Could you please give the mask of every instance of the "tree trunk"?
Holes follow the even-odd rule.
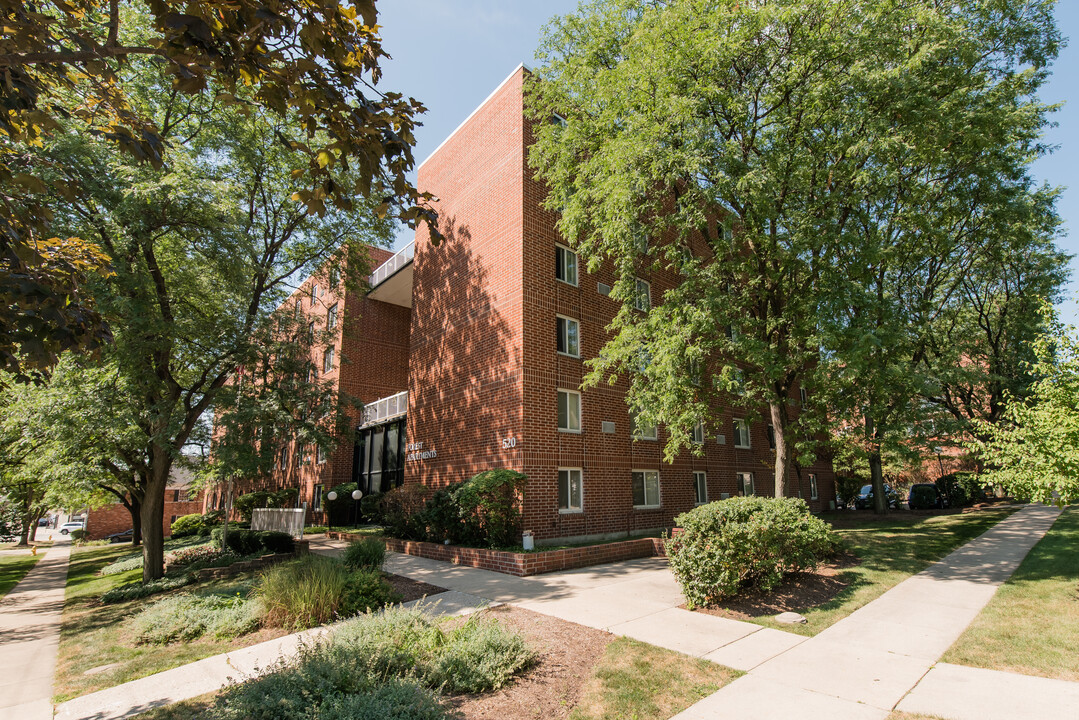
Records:
[[[142,541],[142,532],[141,503],[133,497],[128,504],[128,509],[131,516],[133,533],[132,534],[132,547],[140,546]]]
[[[154,447],[151,451],[152,460],[147,475],[144,479],[144,492],[141,504],[141,528],[143,536],[143,583],[163,577],[164,572],[163,565],[163,526],[164,502],[168,476],[171,469],[172,459],[166,450]]]
[[[868,457],[874,498],[874,512],[879,515],[887,514],[887,500],[884,490],[881,449],[879,429],[870,416],[866,415],[865,420],[866,437],[869,443]]]
[[[785,436],[785,431],[787,423],[786,408],[782,402],[773,402],[769,403],[775,446],[774,482],[775,497],[785,497],[787,493],[787,481],[791,460]]]

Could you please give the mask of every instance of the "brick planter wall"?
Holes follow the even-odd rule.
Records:
[[[659,538],[640,538],[617,542],[581,547],[524,553],[465,547],[381,537],[388,551],[395,552],[523,577],[562,570],[578,568],[632,559],[650,557],[665,557],[664,541]],[[326,534],[331,538],[353,541],[361,539],[366,536],[334,531]]]

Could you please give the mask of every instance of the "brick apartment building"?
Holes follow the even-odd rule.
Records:
[[[631,533],[673,525],[673,517],[698,503],[747,492],[773,494],[772,459],[767,424],[741,421],[747,414],[732,396],[719,426],[699,429],[704,455],[684,452],[670,464],[662,461],[663,427],[635,438],[625,398],[628,382],[581,391],[586,359],[597,355],[607,340],[606,328],[619,307],[608,295],[615,280],[613,267],[590,273],[558,235],[555,215],[541,207],[545,188],[533,178],[525,159],[532,132],[523,107],[523,87],[528,70],[519,66],[418,169],[418,187],[437,196],[444,242],[432,245],[426,226],[418,228],[414,242],[395,255],[373,250],[376,266],[366,295],[338,294],[318,275],[305,281],[287,303],[329,324],[343,312],[349,321],[324,353],[326,375],[366,405],[354,446],[344,443],[329,457],[314,458],[293,446],[283,451],[289,456],[266,482],[265,487],[300,487],[300,500],[317,513],[324,489],[355,480],[366,494],[388,489],[402,482],[440,486],[467,478],[484,469],[508,467],[529,475],[524,504],[525,526],[541,540]],[[832,465],[824,460],[791,476],[790,488],[819,512],[835,497]],[[654,304],[679,280],[673,272],[647,271],[638,284]]]
[[[180,516],[202,512],[203,500],[200,492],[191,489],[192,474],[184,468],[175,468],[166,491],[162,524],[162,530],[165,537],[171,536],[171,525]],[[110,535],[123,532],[132,528],[131,515],[127,508],[118,500],[102,507],[89,510],[86,521],[87,538],[91,540],[98,540],[106,538]]]

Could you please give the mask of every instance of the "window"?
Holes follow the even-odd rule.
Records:
[[[173,502],[180,502],[181,498],[181,491],[179,490],[174,490],[173,493]]]
[[[769,447],[771,449],[776,449],[775,430],[774,425],[770,424],[767,427],[767,432]]]
[[[288,458],[288,447],[282,447],[280,451],[278,460],[279,464],[279,468],[283,469],[287,466]]]
[[[336,287],[339,283],[340,277],[340,273],[338,267],[334,267],[330,269],[328,282],[330,288]]]
[[[555,251],[556,259],[556,279],[573,286],[578,286],[577,254],[565,246],[560,245],[556,245]]]
[[[807,390],[803,387],[799,388],[800,398],[800,402],[803,407],[808,404],[808,399]]]
[[[319,295],[319,288],[317,284],[312,284],[310,294],[310,303],[313,308]]]
[[[642,345],[638,348],[637,355],[637,372],[646,373],[651,363],[651,355],[647,346]]]
[[[334,364],[334,348],[331,347],[326,349],[323,360],[323,372],[327,373],[333,370]]]
[[[327,312],[327,329],[332,330],[336,328],[337,323],[338,305],[334,304]]]
[[[558,389],[558,430],[577,433],[581,432],[581,397],[579,392],[568,390]]]
[[[693,471],[693,477],[695,500],[696,505],[704,504],[708,502],[707,495],[707,484],[706,473],[702,471]]]
[[[735,368],[732,373],[733,381],[733,392],[737,395],[741,396],[745,395],[745,373],[743,369],[739,368]]]
[[[810,474],[808,475],[810,487],[810,500],[818,500],[819,497],[818,492],[817,474]]]
[[[567,127],[567,120],[563,117],[555,113],[551,115],[550,122],[553,125],[557,125],[563,128]]]
[[[736,448],[747,449],[751,447],[751,443],[749,425],[745,420],[737,418],[733,420],[733,426],[734,444]]]
[[[322,509],[322,504],[323,484],[315,484],[313,490],[312,510],[319,511]]]
[[[170,526],[175,523],[178,517],[177,515],[172,515],[170,521]]]
[[[567,513],[572,512],[581,512],[583,508],[582,499],[582,469],[558,469],[558,490],[559,512]]]
[[[562,316],[556,316],[557,334],[557,353],[575,357],[580,357],[579,338],[579,324],[577,320]]]
[[[633,230],[632,238],[633,248],[639,254],[646,254],[648,251],[649,242],[647,234],[644,232],[643,228],[637,227]]]
[[[636,282],[636,289],[634,299],[634,305],[635,309],[645,312],[649,311],[651,306],[650,295],[650,283],[637,277]]]
[[[698,421],[694,426],[692,432],[692,439],[694,443],[700,444],[704,444],[705,432],[703,421]]]
[[[631,410],[631,426],[633,429],[633,435],[634,439],[656,440],[658,436],[657,427],[655,424],[646,424],[639,418],[635,412]]]
[[[318,465],[326,462],[328,454],[326,449],[322,446],[320,444],[317,448],[316,456]]]
[[[660,506],[659,476],[658,471],[650,470],[634,470],[632,474],[632,481],[633,503],[635,508],[654,508]]]
[[[691,383],[696,386],[700,386],[702,374],[700,361],[692,358],[689,362],[688,371]]]
[[[736,474],[738,490],[741,495],[749,496],[754,494],[754,484],[753,473],[749,472],[740,472]]]
[[[314,342],[315,332],[315,324],[313,321],[308,324],[307,333],[307,342],[310,344]]]

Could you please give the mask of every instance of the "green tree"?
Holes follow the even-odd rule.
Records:
[[[106,272],[108,257],[96,234],[64,236],[52,224],[52,192],[78,193],[76,185],[56,184],[31,150],[65,132],[96,137],[159,169],[177,138],[170,125],[183,116],[186,103],[235,103],[238,97],[278,119],[290,117],[267,142],[280,143],[294,153],[298,197],[308,213],[323,214],[328,203],[347,208],[356,196],[379,196],[378,209],[411,223],[434,215],[406,177],[413,165],[415,116],[425,110],[417,100],[377,89],[381,62],[388,57],[381,45],[374,0],[307,2],[300,0],[209,0],[181,5],[143,0],[46,0],[34,3],[0,0],[4,42],[0,54],[0,103],[6,110],[0,117],[0,367],[25,378],[51,367],[65,348],[96,348],[108,339],[107,329],[82,288],[90,274]],[[178,115],[161,115],[143,105],[132,75],[153,68],[166,72]],[[346,176],[335,171],[343,166],[351,170]]]
[[[1046,329],[1034,343],[1035,359],[1029,368],[1035,379],[1026,398],[1007,397],[1001,422],[975,421],[978,435],[986,439],[974,441],[970,446],[989,470],[980,476],[986,484],[1000,484],[1015,496],[1040,502],[1068,504],[1079,500],[1079,333],[1074,326],[1064,326],[1054,317],[1050,306],[1043,307]]]
[[[77,195],[55,195],[56,224],[72,235],[94,238],[112,259],[113,276],[94,282],[93,294],[114,335],[113,343],[101,351],[100,365],[116,375],[116,390],[138,437],[137,452],[127,461],[141,496],[145,580],[162,575],[162,518],[166,486],[173,464],[184,459],[185,448],[207,432],[209,414],[235,374],[253,360],[255,342],[277,306],[290,294],[294,279],[314,272],[331,260],[342,265],[341,282],[361,282],[366,275],[364,243],[388,244],[391,226],[378,210],[382,199],[360,199],[310,212],[310,198],[295,190],[295,178],[307,171],[306,159],[276,140],[294,131],[301,120],[289,114],[284,120],[243,100],[223,106],[213,93],[192,98],[176,91],[153,69],[124,80],[143,115],[152,118],[171,150],[160,169],[117,153],[109,143],[73,133],[56,136],[42,151],[51,186],[68,182],[81,188]],[[326,169],[339,187],[353,187],[367,171],[342,164]]]
[[[949,284],[962,272],[958,258],[975,245],[969,225],[1014,185],[1019,186],[1047,109],[1033,98],[1059,43],[1049,3],[901,3],[878,0],[781,0],[773,2],[598,0],[548,26],[539,55],[543,63],[527,100],[538,137],[528,160],[550,189],[547,207],[561,211],[559,228],[592,267],[610,261],[619,276],[612,296],[624,303],[613,324],[614,336],[592,366],[589,384],[630,372],[629,402],[646,424],[663,422],[671,432],[668,458],[689,443],[691,427],[719,403],[756,406],[775,428],[775,494],[784,495],[791,461],[812,453],[830,397],[863,419],[875,463],[884,434],[905,424],[896,411],[923,387],[916,373],[920,333],[911,331],[953,294]],[[677,270],[681,281],[645,313],[636,301],[636,278],[662,266]],[[800,385],[821,396],[808,413],[793,413]],[[699,367],[715,367],[714,381],[698,382]],[[892,294],[902,279],[913,284],[900,300]],[[547,121],[555,113],[567,119],[565,126]]]

